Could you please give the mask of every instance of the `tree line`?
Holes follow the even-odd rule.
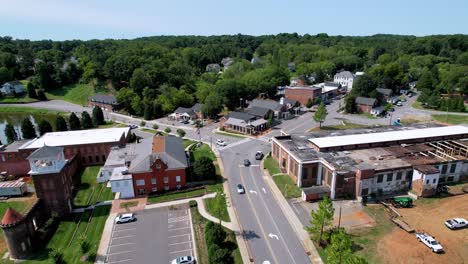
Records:
[[[189,107],[198,102],[205,104],[202,110],[207,116],[215,116],[225,107],[233,109],[239,106],[243,100],[254,98],[260,93],[274,97],[277,86],[289,84],[290,77],[314,77],[316,82],[332,79],[334,74],[339,70],[364,71],[369,78],[353,89],[352,98],[361,95],[376,96],[375,88],[380,87],[397,91],[413,81],[423,80],[417,86],[423,92],[421,100],[425,105],[437,108],[448,106],[452,109],[461,110],[459,101],[453,102],[456,97],[468,92],[468,35],[442,35],[421,37],[390,35],[378,35],[363,37],[316,35],[301,35],[294,33],[261,36],[234,35],[214,36],[163,36],[140,38],[131,40],[43,41],[16,40],[9,37],[0,38],[0,83],[14,79],[20,80],[29,78],[32,87],[40,91],[59,89],[65,85],[78,82],[110,87],[115,93],[124,111],[150,119],[165,115],[180,106]],[[206,65],[220,62],[227,57],[233,58],[233,63],[219,75]]]

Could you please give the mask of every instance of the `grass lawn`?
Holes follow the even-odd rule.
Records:
[[[204,188],[200,188],[202,189],[188,190],[189,191],[171,192],[163,193],[159,195],[151,197],[148,197],[148,203],[158,203],[175,200],[183,199],[187,198],[198,197],[203,195],[207,193],[207,190]]]
[[[375,206],[366,206],[365,211],[376,221],[376,225],[371,228],[366,228],[355,230],[351,232],[353,242],[360,248],[355,252],[359,255],[363,257],[370,263],[381,263],[381,261],[378,257],[377,251],[377,247],[379,240],[392,231],[396,227],[390,220],[383,206],[377,205]]]
[[[292,198],[296,198],[301,197],[301,188],[297,187],[294,183],[292,179],[287,175],[279,175],[277,176],[273,176],[273,179],[276,184],[286,199]]]
[[[416,101],[411,105],[412,108],[419,109],[425,109],[420,102]]]
[[[111,128],[118,127],[116,128],[123,127],[127,127],[127,125],[122,123],[119,123],[111,121],[105,121],[107,122],[103,125],[99,125],[98,128]]]
[[[40,108],[23,107],[15,106],[0,106],[0,113],[4,114],[11,113],[33,114],[39,114],[37,115],[44,114],[56,114],[65,113],[63,112]]]
[[[187,139],[183,139],[184,148],[186,148],[190,145],[198,142],[196,141],[191,140]]]
[[[354,129],[365,128],[369,126],[362,125],[344,121],[344,124],[337,125],[333,126],[322,126],[321,128],[317,127],[311,129],[310,131],[329,130],[339,130]]]
[[[26,92],[23,94],[16,97],[11,97],[7,96],[0,98],[0,103],[27,103],[40,101],[37,99],[28,97]]]
[[[230,218],[227,209],[226,197],[223,191],[223,187],[220,183],[218,186],[217,194],[215,198],[204,199],[205,205],[208,212],[209,213],[213,216],[226,222],[230,222]]]
[[[239,133],[233,132],[227,132],[217,131],[214,133],[218,134],[223,135],[230,137],[239,138],[246,138],[248,137],[244,135]]]
[[[105,183],[101,184],[97,184],[96,177],[101,166],[88,166],[83,170],[79,172],[75,179],[75,184],[79,184],[78,191],[75,196],[74,201],[74,205],[79,207],[82,206],[86,206],[94,204],[99,201],[112,200],[112,193],[110,188],[107,188]]]
[[[198,148],[195,149],[192,153],[191,157],[193,160],[197,160],[202,157],[207,157],[214,161],[215,159],[216,161],[216,157],[215,155],[207,144],[202,144],[202,146]]]
[[[75,84],[71,85],[65,86],[64,87],[56,89],[46,92],[47,99],[58,99],[66,101],[80,105],[86,105],[89,97],[97,93],[104,93],[109,92],[104,88],[93,88],[92,85],[86,84]]]
[[[432,115],[432,119],[433,119],[440,122],[452,124],[464,124],[468,123],[468,115],[446,115],[443,114],[439,115]]]
[[[366,117],[369,119],[376,119],[378,118],[369,113],[361,113],[358,115]]]
[[[78,263],[93,263],[99,246],[101,236],[105,223],[110,211],[110,206],[100,206],[95,209],[92,215],[90,210],[83,213],[72,214],[69,219],[61,221],[61,222],[52,238],[48,243],[45,249],[41,250],[33,259],[22,262],[31,264],[40,263],[53,263],[48,253],[55,250],[59,250],[64,256],[65,263],[69,264]],[[86,254],[83,254],[80,249],[80,243],[83,238],[90,246],[90,248]],[[87,255],[89,258],[83,258],[83,255]]]
[[[268,155],[264,160],[264,165],[265,169],[267,169],[270,174],[271,175],[272,175],[276,174],[281,173],[280,169],[277,162],[275,161],[271,155]]]
[[[133,207],[138,205],[138,201],[132,201],[128,202],[124,202],[120,204],[120,208],[128,208]]]
[[[208,250],[205,237],[205,226],[208,221],[200,215],[196,207],[192,207],[191,210],[192,218],[192,222],[194,230],[196,245],[198,256],[197,263],[204,264],[209,264],[208,254]],[[231,255],[234,261],[234,264],[241,264],[243,263],[239,248],[237,247],[237,243],[234,232],[227,229],[225,229],[227,233],[226,243],[227,241],[236,247],[231,251]]]

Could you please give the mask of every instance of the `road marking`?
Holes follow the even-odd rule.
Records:
[[[255,165],[250,165],[250,167],[259,167],[261,165],[257,164],[253,164]]]
[[[121,254],[126,253],[133,252],[133,250],[126,250],[128,251],[123,251],[115,253],[109,253],[108,256]]]
[[[192,252],[192,249],[185,249],[187,250],[183,250],[168,252],[171,254],[183,252],[187,252],[188,251]]]
[[[192,241],[191,240],[189,241],[176,243],[168,244],[170,246],[176,245],[183,244],[191,243]]]
[[[172,218],[168,219],[168,223],[171,223],[184,221],[188,220],[188,217],[187,216],[183,216],[183,217],[176,218]]]
[[[269,232],[268,236],[273,239],[274,238],[277,240],[279,240],[278,236],[274,234],[270,233]]]
[[[189,227],[182,227],[180,228],[168,229],[168,231],[172,231],[184,229],[191,228]]]
[[[265,188],[262,187],[263,192],[266,194],[266,192]]]
[[[254,194],[257,195],[257,192],[253,190],[249,190],[249,192]]]
[[[121,243],[123,244],[111,245],[110,246],[110,247],[121,246],[126,245],[130,245],[135,243]]]
[[[114,231],[114,232],[118,232],[125,231],[134,230],[137,228],[127,228],[129,229],[115,230]]]
[[[126,260],[121,260],[117,261],[107,262],[109,264],[118,263],[131,261],[133,259],[124,259]]]
[[[119,239],[124,238],[133,237],[136,235],[126,235],[128,236],[116,237],[111,238],[113,239]]]
[[[168,238],[173,238],[185,236],[190,236],[190,234],[184,234],[180,235],[168,236]]]

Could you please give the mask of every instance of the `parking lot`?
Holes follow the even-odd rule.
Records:
[[[188,209],[188,205],[182,205],[175,207],[170,207],[160,208],[142,211],[135,215],[137,219],[136,222],[114,225],[112,233],[106,261],[110,263],[170,263],[172,259],[179,257],[179,256],[194,255],[194,244],[191,229],[192,224]]]

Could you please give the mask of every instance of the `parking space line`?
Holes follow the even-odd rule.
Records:
[[[173,251],[169,253],[171,254],[183,252],[187,252],[188,251],[192,252],[192,249],[187,249],[185,250]]]
[[[180,228],[168,229],[168,231],[173,231],[178,230],[191,228],[189,227],[182,227]]]
[[[112,239],[119,239],[124,238],[133,237],[136,235],[129,235],[125,236],[117,237],[112,237]]]
[[[109,253],[108,256],[122,254],[126,253],[133,252],[133,250],[126,250],[128,251],[124,251],[113,253]]]
[[[126,260],[121,260],[109,262],[107,262],[108,264],[119,263],[131,261],[133,259],[124,259]]]
[[[115,230],[114,231],[114,232],[118,232],[125,231],[134,230],[137,228],[127,228],[129,229]]]
[[[191,243],[193,241],[190,240],[188,241],[177,243],[167,244],[170,246],[176,245],[183,244]]]
[[[130,242],[132,243],[125,243],[114,245],[110,245],[110,247],[121,246],[126,245],[130,245],[135,243]]]
[[[184,234],[180,235],[168,236],[168,238],[173,238],[185,236],[190,236],[190,234]]]

